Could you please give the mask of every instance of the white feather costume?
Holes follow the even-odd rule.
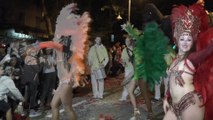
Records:
[[[81,78],[81,75],[85,73],[85,58],[88,48],[88,43],[87,45],[88,40],[88,36],[89,24],[91,21],[91,19],[88,13],[89,12],[85,12],[81,15],[77,15],[73,13],[77,8],[77,4],[73,3],[66,6],[61,10],[60,14],[57,19],[56,24],[56,28],[54,36],[54,42],[46,42],[50,45],[41,45],[42,43],[38,44],[40,48],[49,47],[57,49],[56,52],[57,67],[58,75],[60,82],[60,83],[64,83],[75,82],[74,87],[75,87],[79,86],[79,82]],[[70,46],[66,45],[67,44],[61,45],[56,44],[56,43],[60,43],[62,39],[61,40],[62,36],[71,36],[71,42]],[[64,46],[68,47],[72,53],[70,57],[67,60],[64,56],[63,49]]]

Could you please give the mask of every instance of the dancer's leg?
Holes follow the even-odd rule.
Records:
[[[195,96],[195,100],[196,100],[195,104],[191,105],[185,110],[182,112],[182,116],[183,120],[202,120],[204,119],[204,115],[205,107],[201,105],[203,105],[203,104],[202,102],[196,94],[193,96]]]
[[[140,113],[137,108],[136,104],[136,100],[134,94],[134,92],[133,92],[136,86],[136,81],[134,80],[133,79],[130,83],[128,91],[129,92],[130,100],[133,106],[134,110],[134,116]]]
[[[73,98],[72,89],[72,83],[68,83],[70,84],[63,84],[62,87],[62,91],[60,95],[62,103],[66,113],[67,113],[68,116],[70,120],[76,120],[76,118],[77,120],[76,115],[72,107],[72,96]]]
[[[122,88],[124,89],[123,90],[122,95],[120,99],[120,101],[127,100],[128,92],[127,86],[126,86]]]
[[[139,86],[142,91],[143,96],[145,100],[146,105],[149,113],[152,113],[152,109],[150,97],[148,91],[147,84],[144,80],[140,80],[139,83],[140,81]]]
[[[51,103],[52,113],[53,117],[52,115],[52,120],[59,120],[59,107],[61,103],[60,96],[61,91],[60,87],[62,86],[59,85],[54,95]]]

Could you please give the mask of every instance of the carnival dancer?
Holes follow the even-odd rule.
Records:
[[[134,75],[133,59],[133,40],[129,37],[127,36],[125,40],[126,45],[127,47],[123,49],[121,56],[122,62],[123,67],[124,65],[125,70],[124,81],[123,79],[122,85],[124,86],[123,89],[122,95],[120,99],[118,100],[122,101],[126,101],[128,96],[128,94],[129,84],[132,79]]]
[[[92,46],[89,51],[88,56],[88,61],[91,71],[91,80],[92,84],[93,96],[95,98],[102,99],[104,94],[104,78],[106,78],[105,67],[109,61],[109,59],[107,51],[105,47],[101,42],[101,37],[96,37],[95,40],[95,45]]]
[[[169,88],[164,100],[163,105],[164,111],[165,113],[164,120],[211,120],[213,112],[212,80],[210,80],[210,75],[212,67],[212,62],[209,61],[213,59],[212,55],[213,53],[213,39],[212,31],[213,33],[213,28],[208,28],[208,18],[206,13],[203,7],[199,4],[194,4],[188,7],[182,5],[177,7],[173,8],[171,16],[171,21],[173,29],[173,37],[176,44],[178,48],[178,53],[175,60],[172,63],[167,72],[169,80]],[[168,102],[171,96],[171,103]]]
[[[61,10],[60,14],[57,19],[56,24],[56,28],[53,41],[42,42],[34,45],[34,49],[52,48],[56,49],[56,56],[57,74],[60,82],[55,92],[51,103],[52,113],[53,114],[52,119],[55,120],[59,120],[59,106],[62,104],[67,114],[69,119],[74,120],[76,120],[76,115],[72,107],[72,91],[73,87],[77,87],[81,84],[81,80],[84,79],[85,67],[85,62],[86,50],[88,50],[88,44],[86,44],[88,41],[88,36],[89,24],[91,20],[88,13],[84,12],[82,15],[78,15],[74,14],[78,8],[77,9],[77,4],[73,3],[66,6]]]
[[[153,4],[148,4],[147,7],[147,11],[148,10],[146,20],[145,25],[144,32],[142,33],[138,30],[128,23],[122,26],[124,30],[128,32],[129,36],[136,40],[135,46],[134,49],[134,55],[135,55],[134,59],[135,63],[134,66],[135,71],[133,80],[130,83],[129,91],[130,99],[134,109],[134,116],[131,118],[133,119],[137,118],[135,117],[140,114],[140,112],[136,105],[136,101],[133,92],[137,83],[142,91],[148,111],[148,113],[147,120],[153,119],[153,113],[150,98],[147,84],[152,91],[155,85],[155,84],[159,83],[160,77],[164,75],[167,67],[164,57],[168,52],[167,48],[169,40],[158,27],[158,25],[155,21],[159,21],[155,19],[157,18],[161,18],[157,15],[159,12]],[[153,16],[154,13],[157,16]]]

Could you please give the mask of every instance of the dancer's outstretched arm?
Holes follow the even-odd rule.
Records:
[[[41,42],[39,43],[39,47],[40,49],[47,48],[52,48],[62,52],[63,50],[64,52],[64,45],[57,42],[52,41],[48,41],[46,42]]]

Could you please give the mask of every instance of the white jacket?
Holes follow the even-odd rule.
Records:
[[[16,87],[13,81],[10,77],[6,76],[1,76],[0,79],[0,100],[4,100],[6,95],[8,95],[13,98],[15,97],[15,99],[17,99],[21,101],[24,101],[24,98],[20,92]]]
[[[103,64],[104,68],[105,67],[109,61],[108,53],[104,45],[100,44],[102,45],[97,46],[99,45],[95,45],[90,48],[88,55],[88,61],[89,65],[91,68],[91,70],[96,70],[101,68]]]

